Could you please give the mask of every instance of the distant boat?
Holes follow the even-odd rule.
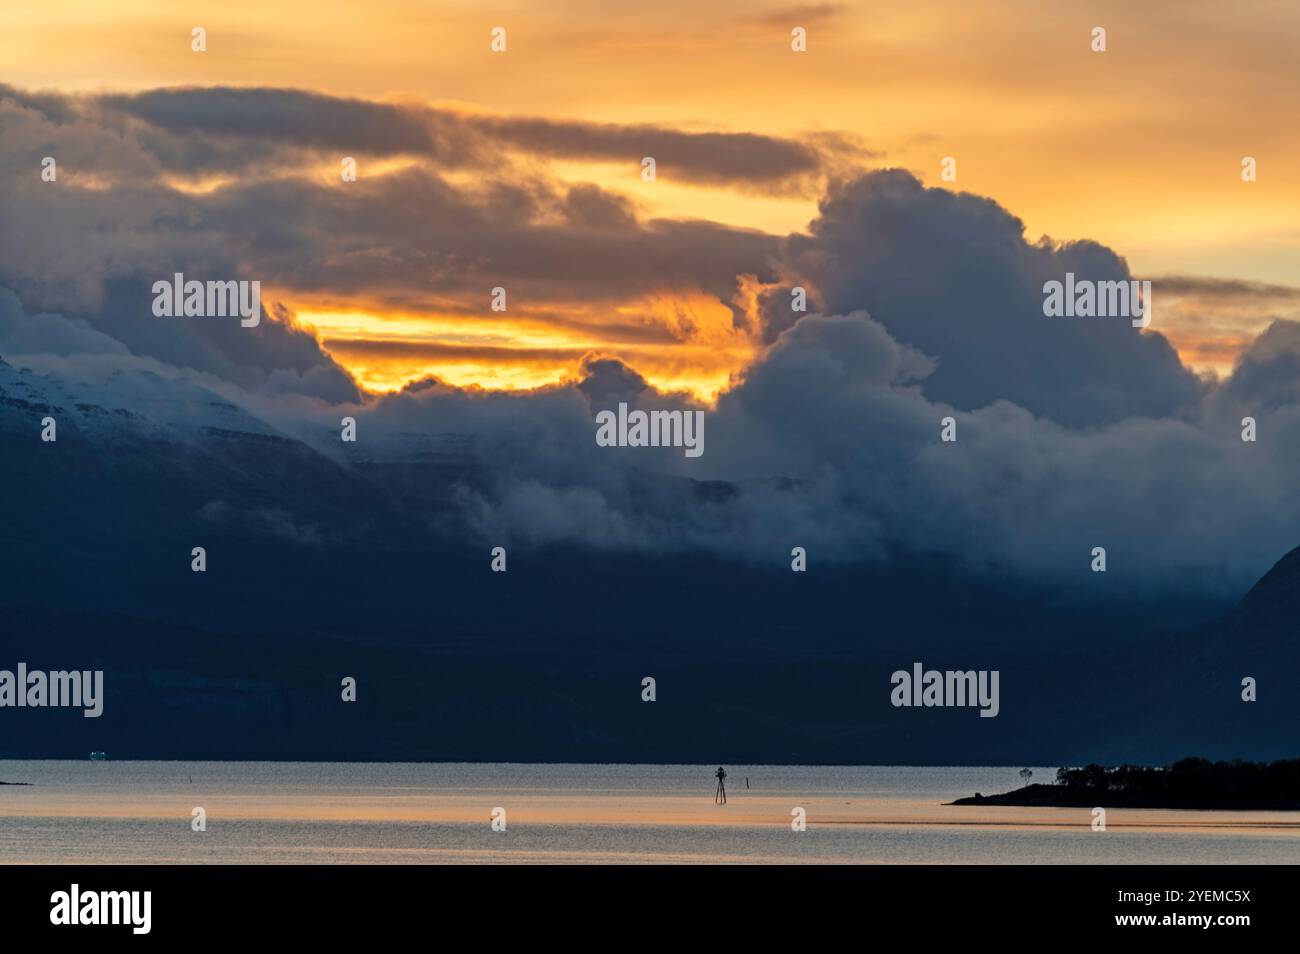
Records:
[[[89,754],[89,759],[93,761],[102,761],[106,760],[106,753],[102,751],[94,751]]]

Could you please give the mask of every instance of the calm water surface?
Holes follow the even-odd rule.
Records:
[[[0,863],[101,863],[829,862],[916,863],[1300,863],[1300,813],[1110,810],[1105,832],[1093,832],[1090,810],[945,806],[953,798],[1019,787],[1018,767],[875,767],[727,766],[728,805],[714,805],[715,766],[626,765],[430,764],[0,761],[0,780],[31,782],[31,787],[0,786]],[[493,833],[488,822],[494,807],[506,809],[507,831]],[[191,831],[194,807],[206,809],[207,831]],[[791,831],[792,809],[806,811],[807,831]],[[1034,780],[1051,780],[1055,768],[1034,767]]]

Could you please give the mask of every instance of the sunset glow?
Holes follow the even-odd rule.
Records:
[[[978,12],[935,3],[833,4],[754,13],[749,5],[663,3],[649,10],[582,3],[557,11],[522,8],[491,13],[512,31],[509,57],[492,57],[486,41],[491,19],[471,2],[431,5],[410,0],[369,7],[340,2],[228,3],[218,8],[126,0],[111,10],[64,1],[0,11],[0,53],[9,83],[68,92],[130,91],[173,86],[290,87],[491,121],[536,119],[765,135],[820,149],[826,162],[814,173],[747,182],[699,175],[661,152],[655,182],[643,182],[635,133],[625,153],[552,147],[535,128],[510,133],[488,167],[523,190],[588,184],[626,203],[620,214],[641,222],[702,220],[779,237],[808,227],[827,176],[898,166],[937,186],[940,158],[957,157],[956,188],[992,197],[1023,220],[1029,238],[1092,239],[1115,247],[1141,277],[1189,275],[1293,286],[1300,243],[1291,211],[1300,206],[1300,177],[1280,174],[1300,162],[1300,129],[1265,119],[1296,99],[1300,18],[1269,6],[1271,18],[1252,18],[1244,8],[1180,3],[1011,6]],[[432,250],[430,276],[423,293],[376,288],[339,310],[320,306],[311,287],[283,287],[281,301],[321,334],[324,346],[370,390],[391,390],[424,376],[488,388],[533,388],[565,379],[587,353],[611,354],[630,363],[654,385],[710,398],[762,345],[725,329],[732,295],[723,289],[683,289],[668,270],[659,289],[602,282],[562,300],[512,302],[509,320],[482,312],[488,286],[471,293],[442,280],[474,261],[445,260]],[[1191,298],[1163,311],[1161,328],[1193,369],[1226,374],[1246,341],[1275,317],[1297,317],[1295,298],[1275,310],[1236,314],[1228,328],[1213,324]],[[339,189],[337,159],[305,150],[294,165],[254,162],[238,169],[166,176],[167,185],[200,198],[236,183],[296,177],[323,189]],[[352,151],[370,185],[420,165],[411,155],[369,155],[360,140]],[[1082,41],[1093,17],[1117,36],[1101,69]],[[470,191],[483,185],[482,169],[455,161],[442,171],[446,181]],[[633,341],[602,325],[629,323],[663,331],[665,345]],[[789,27],[797,21],[812,38],[806,57],[786,53]],[[1236,171],[1245,148],[1259,161],[1259,181],[1244,189]],[[195,57],[185,42],[194,20],[212,37],[207,55]],[[667,297],[690,300],[685,326]],[[69,179],[86,189],[100,184],[70,168]],[[567,214],[538,210],[537,228]]]

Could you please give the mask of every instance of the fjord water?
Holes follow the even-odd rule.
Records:
[[[0,863],[512,863],[545,862],[1194,863],[1294,863],[1300,860],[1300,813],[1111,809],[1104,832],[1092,830],[1092,812],[1079,809],[950,806],[943,804],[963,795],[1004,791],[1019,786],[1018,767],[891,767],[727,766],[727,805],[714,805],[716,766],[535,764],[0,761],[0,781],[29,782],[30,786],[0,786]],[[506,809],[506,831],[493,832],[489,818],[497,806]],[[806,810],[807,831],[790,828],[796,806]],[[206,831],[191,830],[195,807],[206,812]],[[1051,781],[1055,769],[1034,767],[1034,781]]]

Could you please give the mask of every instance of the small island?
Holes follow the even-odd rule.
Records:
[[[1058,769],[1055,784],[1033,784],[1005,793],[958,798],[950,805],[1196,809],[1223,810],[1300,810],[1300,759],[1260,763],[1240,761],[1212,762],[1202,758],[1186,758],[1166,767],[1124,765],[1113,768],[1099,765]]]

